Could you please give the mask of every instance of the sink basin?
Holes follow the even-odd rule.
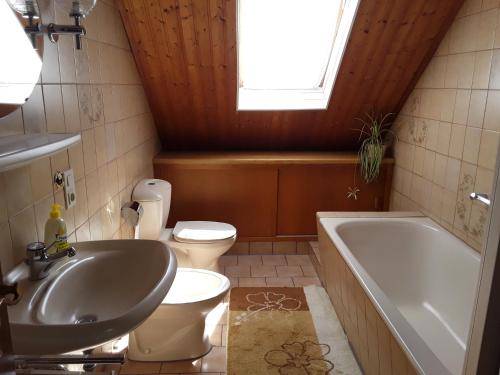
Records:
[[[15,354],[58,354],[93,347],[121,336],[131,331],[147,318],[164,299],[174,279],[177,267],[175,255],[162,242],[147,240],[110,240],[82,242],[74,244],[77,254],[73,257],[55,264],[47,278],[39,281],[29,281],[28,276],[28,267],[24,264],[19,265],[7,275],[8,282],[17,281],[22,296],[19,303],[8,308]]]

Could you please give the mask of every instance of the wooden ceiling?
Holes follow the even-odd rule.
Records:
[[[237,72],[236,43],[236,0],[119,0],[118,2],[138,68],[142,77],[160,136],[165,150],[351,150],[356,149],[358,134],[351,129],[360,127],[355,118],[372,111],[397,113],[429,61],[464,0],[362,0],[335,85],[328,109],[323,111],[264,111],[236,112]]]

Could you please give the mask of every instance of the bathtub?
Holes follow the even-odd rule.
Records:
[[[383,337],[385,328],[376,323],[378,335],[361,331],[365,325],[362,319],[370,320],[371,305],[392,335],[390,339],[396,342],[413,368],[407,372],[431,375],[460,375],[462,371],[474,304],[481,257],[478,253],[427,217],[395,217],[394,213],[371,215],[376,217],[335,217],[342,213],[318,213],[318,223],[322,276],[330,296],[342,321],[347,334],[358,356],[368,356],[362,362],[365,372],[386,375],[382,369],[390,359],[381,357],[398,355],[392,345],[386,350],[387,343],[373,342],[374,335],[379,339]],[[366,345],[368,354],[363,354],[363,344],[360,340],[366,336],[373,341]],[[366,306],[357,302],[363,291],[367,299]],[[398,359],[392,358],[393,374],[395,366],[404,366],[397,363]],[[345,262],[345,268],[334,264]],[[378,347],[377,352],[370,348],[374,345]],[[356,292],[358,285],[362,291]],[[378,365],[378,371],[373,370]]]

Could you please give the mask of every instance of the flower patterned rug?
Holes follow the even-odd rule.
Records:
[[[329,374],[362,375],[347,340],[325,290],[316,286],[309,286],[304,288],[279,288],[263,287],[257,288],[243,287],[231,289],[229,309],[228,356],[227,374],[232,375],[253,375],[264,374],[287,375],[318,375]]]

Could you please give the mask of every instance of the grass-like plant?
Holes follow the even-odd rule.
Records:
[[[362,141],[358,154],[359,154],[360,166],[360,173],[363,179],[367,184],[374,181],[378,178],[385,150],[384,145],[384,141],[387,134],[394,136],[394,132],[389,128],[391,124],[388,120],[392,115],[392,113],[388,113],[384,115],[366,114],[366,119],[357,119],[363,124],[361,129],[357,129],[360,133],[359,141]]]

